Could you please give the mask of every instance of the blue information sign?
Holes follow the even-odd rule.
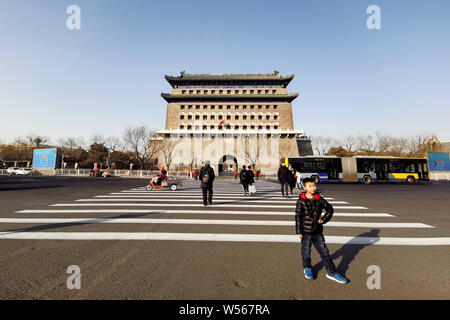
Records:
[[[428,158],[430,171],[450,171],[450,166],[449,153],[438,153],[428,152]]]
[[[33,155],[33,168],[55,168],[56,164],[57,149],[35,149]]]

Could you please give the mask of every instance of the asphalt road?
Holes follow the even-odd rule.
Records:
[[[312,249],[313,270],[317,279],[305,280],[301,266],[300,242],[295,235],[293,215],[296,196],[289,199],[278,198],[278,184],[257,181],[257,197],[242,197],[240,185],[234,180],[218,180],[215,184],[214,206],[205,208],[201,204],[198,182],[186,181],[179,191],[144,191],[146,180],[119,178],[10,178],[0,177],[0,298],[5,299],[450,299],[450,293],[450,196],[450,184],[406,185],[349,185],[323,184],[318,191],[335,206],[335,216],[325,227],[324,233],[331,253],[338,270],[346,275],[350,282],[342,285],[325,278],[325,270],[316,251]],[[81,288],[70,290],[66,285],[68,277],[67,267],[77,265],[81,271]],[[381,289],[368,289],[368,266],[379,266]],[[81,221],[52,219],[81,219]]]

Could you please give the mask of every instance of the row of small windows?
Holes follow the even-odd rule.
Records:
[[[181,93],[184,94],[236,94],[276,94],[276,90],[273,89],[269,90],[268,89],[262,90],[261,89],[255,90],[251,89],[253,90],[182,90]]]
[[[257,106],[253,105],[248,105],[250,106],[244,105],[240,106],[238,105],[234,105],[234,109],[237,110],[241,109],[246,111],[247,107],[252,110],[256,108],[261,111],[264,107],[267,111],[268,110],[270,109],[270,105],[264,105],[266,106],[260,105]],[[180,105],[180,109],[193,109],[195,108],[197,110],[201,109],[205,110],[208,109],[208,105],[204,105],[202,106],[198,105],[192,106],[194,105]],[[210,109],[212,110],[216,109],[216,107],[220,110],[224,109],[231,110],[233,106],[229,105],[223,106],[225,105],[220,105],[214,106],[216,105],[210,105]],[[279,107],[277,105],[273,105],[273,109],[275,110]]]
[[[270,129],[276,130],[279,128],[278,125],[272,126],[269,125],[265,126],[260,125],[258,126],[253,125],[249,126],[245,125],[241,126],[237,125],[231,126],[233,125],[226,125],[224,126],[221,125],[217,126],[217,129],[220,130],[226,129],[227,130],[232,130],[233,127],[235,131],[240,129],[245,130],[249,129],[252,130],[258,129],[259,130],[267,129],[265,130],[272,130]],[[193,126],[191,125],[180,125],[179,129],[183,130],[186,129],[188,130],[192,130]],[[210,130],[214,130],[216,127],[212,125],[208,127]],[[207,130],[208,126],[205,125],[201,127],[203,130]],[[197,125],[194,129],[198,130],[201,128]]]
[[[235,116],[229,115],[224,116],[222,115],[217,115],[217,119],[220,120],[224,119],[229,120],[233,119],[236,120],[249,120],[247,119],[253,120],[257,119],[262,121],[265,117],[265,120],[271,120],[271,116],[269,115],[257,115],[259,116],[251,115],[250,116],[244,115],[241,116],[237,115],[233,115]],[[208,115],[201,115],[203,116],[198,115],[192,116],[194,115],[180,115],[180,120],[188,119],[189,120],[195,119],[196,120],[208,120]],[[211,120],[215,120],[216,119],[216,115],[209,115],[209,119]],[[273,120],[278,120],[278,115],[273,115]]]

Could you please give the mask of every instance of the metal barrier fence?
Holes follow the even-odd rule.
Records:
[[[450,180],[450,172],[430,172],[430,180],[436,180],[434,181],[443,180]]]
[[[149,178],[151,178],[156,175],[160,171],[150,170],[111,170],[112,176],[123,177]],[[82,176],[90,176],[91,169],[55,169],[55,175],[61,175]],[[190,178],[191,174],[188,172],[169,172],[168,174],[169,178]],[[104,169],[100,171],[105,171]]]

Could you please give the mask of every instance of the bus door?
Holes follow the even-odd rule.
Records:
[[[328,179],[331,180],[338,180],[339,178],[339,174],[338,170],[337,161],[336,159],[330,159],[329,163],[328,161],[327,163]]]
[[[375,171],[377,180],[388,180],[388,165],[387,161],[375,161]]]
[[[416,168],[416,172],[418,173],[419,180],[422,180],[423,178],[423,164],[421,163],[417,163],[415,164]]]

